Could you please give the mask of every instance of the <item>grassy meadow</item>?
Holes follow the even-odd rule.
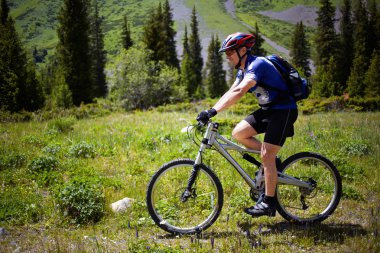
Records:
[[[146,209],[145,198],[146,187],[152,175],[162,164],[177,158],[195,158],[197,147],[180,129],[194,123],[197,112],[210,105],[192,104],[168,106],[147,111],[123,112],[110,112],[102,116],[77,118],[69,115],[49,120],[0,124],[0,227],[4,229],[0,234],[0,252],[67,252],[247,252],[251,251],[272,252],[378,252],[380,248],[379,232],[380,168],[380,113],[333,112],[299,116],[296,126],[296,135],[287,141],[281,153],[283,159],[294,153],[302,151],[315,151],[327,156],[335,163],[343,178],[343,197],[335,213],[321,224],[308,227],[290,224],[281,217],[252,219],[243,213],[243,208],[252,204],[249,195],[249,188],[232,167],[213,151],[206,152],[205,162],[216,172],[222,183],[225,195],[223,210],[217,222],[199,236],[172,236],[161,230],[152,222]],[[105,202],[99,222],[81,224],[61,209],[63,188],[73,181],[87,182],[101,192]],[[221,113],[214,120],[221,122],[223,134],[229,137],[233,126],[247,113],[243,105],[237,105],[229,111]],[[112,213],[110,204],[125,197],[136,199],[132,208],[121,214]],[[252,166],[242,160],[245,167]]]

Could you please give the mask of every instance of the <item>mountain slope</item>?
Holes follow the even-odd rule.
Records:
[[[312,7],[303,9],[309,10],[317,5],[316,1],[304,0],[283,1],[273,0],[252,1],[248,0],[210,0],[206,1],[200,0],[169,0],[170,4],[173,10],[173,16],[177,32],[176,36],[178,56],[182,56],[182,39],[185,25],[189,26],[192,9],[194,5],[198,13],[199,29],[203,50],[203,57],[205,58],[211,34],[217,34],[222,41],[226,35],[237,31],[248,32],[250,27],[254,27],[255,22],[258,22],[261,31],[268,41],[264,46],[270,52],[279,52],[286,55],[286,51],[289,47],[291,35],[294,28],[294,24],[273,20],[264,15],[277,15],[278,13],[261,12],[264,16],[257,12],[267,9],[271,5],[273,10],[282,10],[294,7],[298,4],[305,4]],[[10,0],[11,15],[15,18],[18,30],[30,53],[36,46],[38,50],[47,49],[49,53],[55,48],[57,41],[57,17],[63,2],[62,0],[51,0],[47,2],[42,0]],[[132,38],[138,41],[142,32],[142,28],[150,13],[159,3],[155,0],[99,0],[100,13],[103,18],[103,25],[105,34],[105,48],[110,55],[116,55],[120,47],[120,32],[124,17],[126,14],[131,26]],[[310,19],[316,12],[312,12],[304,17]],[[284,50],[276,46],[274,42],[286,48]],[[236,15],[231,9],[236,7]],[[309,28],[308,33],[312,33],[312,28]]]
[[[57,17],[63,2],[62,0],[49,0],[48,4],[42,0],[14,0],[9,2],[11,10],[11,16],[16,19],[16,23],[19,33],[25,42],[28,49],[31,50],[35,47],[39,49],[44,48],[50,50],[54,49],[57,42],[57,36],[56,31],[58,22]],[[105,39],[105,46],[107,51],[114,54],[119,49],[120,32],[124,16],[126,14],[132,27],[133,37],[137,38],[142,31],[142,27],[151,10],[156,7],[158,1],[152,0],[122,0],[118,1],[112,0],[99,0],[100,14],[103,18],[103,27],[106,34]]]

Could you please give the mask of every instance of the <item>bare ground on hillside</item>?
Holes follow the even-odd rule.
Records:
[[[302,21],[304,25],[314,27],[318,26],[316,20],[318,16],[317,14],[318,8],[316,7],[310,7],[302,5],[298,5],[296,6],[280,12],[268,11],[263,11],[257,12],[270,18],[284,21],[293,24],[295,24]],[[339,29],[339,24],[341,16],[341,12],[337,6],[335,13],[335,29],[338,33]]]
[[[315,7],[309,7],[301,5],[296,6],[280,12],[268,11],[263,11],[257,12],[265,16],[267,16],[271,18],[280,20],[295,24],[298,22],[302,21],[304,25],[315,27],[317,24],[316,20],[317,16],[317,8]]]
[[[185,25],[187,26],[188,37],[191,33],[190,25],[191,21],[192,9],[186,6],[185,0],[170,0],[170,5],[173,11],[172,10],[173,15],[173,19],[177,25],[177,29],[176,27],[177,33],[175,39],[177,43],[177,49],[178,57],[182,59],[183,49],[183,41]],[[200,35],[202,48],[202,57],[207,60],[207,49],[209,45],[211,38],[212,31],[208,28],[205,22],[199,14],[197,17],[198,23],[198,27]]]

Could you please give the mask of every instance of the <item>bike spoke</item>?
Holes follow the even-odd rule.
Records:
[[[197,173],[196,180],[189,191],[186,190],[189,177],[192,173],[193,169],[193,164],[182,164],[167,168],[159,175],[152,186],[151,193],[151,199],[148,203],[152,209],[151,215],[159,225],[166,230],[172,232],[187,233],[191,233],[210,225],[216,218],[220,211],[221,207],[219,201],[221,201],[221,187],[216,186],[215,179],[204,170],[200,169]],[[187,191],[187,195],[184,199],[182,195]]]
[[[289,160],[284,169],[283,173],[292,177],[298,178],[312,186],[311,188],[306,188],[293,185],[279,184],[277,188],[277,196],[280,214],[284,216],[284,218],[294,220],[300,222],[311,222],[323,220],[329,216],[331,212],[333,212],[340,198],[341,192],[341,184],[340,177],[333,165],[326,159],[318,155],[313,154],[308,157],[306,152],[304,156],[295,156]]]

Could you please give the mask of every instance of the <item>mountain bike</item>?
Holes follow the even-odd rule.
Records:
[[[168,162],[158,169],[152,177],[147,188],[146,199],[148,211],[155,224],[167,232],[178,234],[189,234],[200,233],[211,226],[217,219],[221,212],[224,198],[222,184],[214,171],[203,163],[202,156],[206,149],[213,149],[228,161],[250,187],[250,196],[255,202],[259,200],[265,189],[264,172],[260,162],[252,156],[261,152],[244,148],[219,134],[219,124],[215,122],[209,122],[205,124],[199,124],[191,128],[193,133],[203,134],[196,160],[186,159],[179,159]],[[342,192],[342,186],[340,174],[332,162],[320,154],[309,152],[302,152],[290,156],[277,166],[278,174],[278,183],[276,189],[276,211],[284,218],[289,221],[302,224],[321,222],[330,216],[338,206]],[[231,155],[228,151],[238,151],[244,159],[257,166],[258,170],[253,179]]]

